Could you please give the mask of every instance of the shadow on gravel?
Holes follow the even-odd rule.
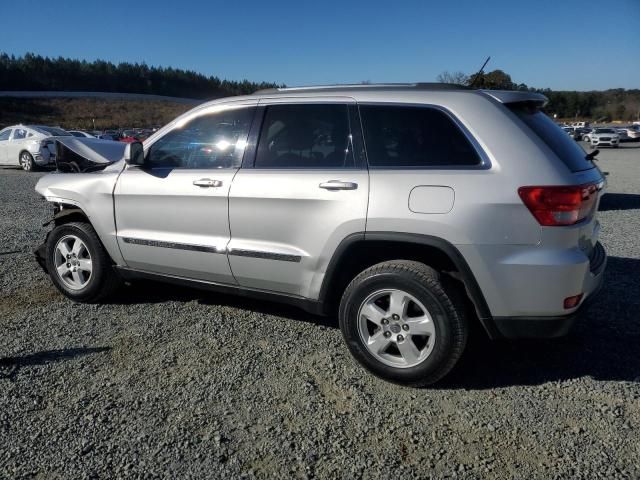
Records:
[[[640,209],[640,194],[606,193],[600,201],[599,207],[599,211],[623,210]]]
[[[77,357],[111,350],[111,347],[97,347],[93,348],[74,348],[58,350],[51,350],[43,351],[19,357],[8,357],[0,358],[0,379],[5,378],[13,379],[20,368],[31,366],[35,366],[72,359]]]
[[[461,361],[449,377],[439,384],[437,388],[487,389],[520,385],[537,385],[550,382],[589,377],[602,381],[619,381],[640,382],[640,259],[609,257],[603,288],[598,298],[578,320],[567,337],[549,340],[502,342],[492,342],[481,335],[475,335]]]
[[[195,301],[202,305],[227,306],[290,319],[298,321],[303,321],[330,328],[339,328],[337,319],[315,315],[304,311],[294,306],[236,295],[219,293],[150,281],[135,282],[132,287],[125,287],[113,298],[108,302],[114,304],[137,304],[162,303],[168,301],[188,302]]]
[[[479,390],[520,385],[534,385],[589,376],[602,381],[640,381],[640,313],[640,280],[640,259],[609,257],[603,288],[595,303],[579,318],[569,336],[559,339],[523,341],[489,341],[479,328],[473,332],[465,354],[453,372],[434,388]],[[139,304],[160,303],[168,301],[187,302],[195,301],[203,305],[221,305],[337,328],[337,319],[315,316],[291,306],[237,296],[220,294],[148,281],[136,283],[134,288],[125,288],[111,302],[115,304]]]

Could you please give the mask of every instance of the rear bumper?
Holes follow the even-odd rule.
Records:
[[[565,315],[549,316],[530,316],[496,317],[491,318],[493,336],[499,338],[515,339],[520,338],[550,338],[559,337],[567,334],[573,325],[593,302],[601,289],[607,260],[606,253],[602,245],[598,242],[590,259],[590,268],[584,283],[584,299],[577,309]]]
[[[574,324],[583,314],[596,297],[601,287],[601,282],[595,291],[591,293],[587,300],[585,300],[575,312],[564,316],[546,317],[499,317],[493,318],[494,331],[497,338],[513,339],[536,338],[554,338],[566,335]]]

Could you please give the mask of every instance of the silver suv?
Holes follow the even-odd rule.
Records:
[[[152,279],[294,303],[311,312],[337,315],[346,343],[355,358],[376,375],[409,385],[429,385],[445,376],[463,354],[471,322],[479,322],[491,338],[548,337],[565,334],[579,309],[594,296],[602,280],[607,256],[597,240],[600,227],[595,217],[605,180],[588,155],[540,110],[547,98],[528,92],[470,90],[443,85],[416,84],[277,89],[206,103],[184,114],[145,141],[127,146],[123,159],[91,173],[58,173],[42,177],[35,190],[55,205],[54,228],[37,253],[56,287],[74,301],[97,302],[110,295],[122,280]]]

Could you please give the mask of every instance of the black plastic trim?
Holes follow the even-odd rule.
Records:
[[[494,317],[493,321],[501,338],[510,339],[541,338],[556,338],[566,335],[573,325],[578,315],[576,312],[566,316],[550,317]]]
[[[250,288],[236,285],[190,279],[182,277],[132,269],[127,267],[115,266],[116,271],[126,280],[146,279],[210,291],[269,301],[275,301],[295,306],[304,310],[310,313],[318,315],[322,314],[322,309],[318,301],[298,296],[285,294],[278,292]]]
[[[480,321],[490,337],[495,338],[500,336],[493,322],[490,311],[483,294],[471,270],[466,261],[454,245],[438,237],[420,234],[387,232],[377,232],[360,232],[349,235],[338,246],[327,268],[320,291],[319,300],[321,304],[325,303],[329,290],[330,285],[339,267],[348,248],[355,243],[362,241],[391,241],[425,245],[437,248],[446,254],[456,267],[464,284],[468,294],[474,305]]]
[[[604,248],[599,241],[594,247],[589,259],[590,261],[590,272],[595,275],[599,275],[606,266],[606,252]]]
[[[257,151],[257,147],[266,109],[265,106],[259,106],[256,107],[247,141],[247,144],[244,151],[241,164],[241,168],[246,169],[254,168],[255,159]]]

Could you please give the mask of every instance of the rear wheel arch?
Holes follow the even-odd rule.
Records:
[[[461,283],[481,323],[489,337],[494,338],[498,336],[491,320],[491,315],[483,294],[467,262],[454,245],[441,238],[427,235],[395,232],[365,232],[353,234],[345,238],[337,248],[326,270],[319,296],[319,300],[325,311],[334,311],[343,292],[351,280],[367,268],[380,262],[399,259],[419,261],[439,271],[448,273],[450,277]]]

